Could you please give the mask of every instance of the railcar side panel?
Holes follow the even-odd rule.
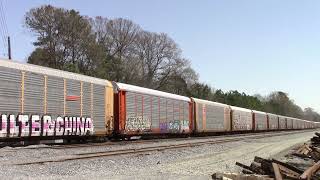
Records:
[[[1,113],[7,114],[14,113],[12,114],[17,114],[21,112],[22,107],[21,106],[21,100],[22,102],[21,95],[21,87],[22,83],[21,81],[22,75],[21,71],[15,69],[3,67],[0,66],[0,84],[1,82],[0,91],[0,105]]]
[[[31,114],[37,112],[41,114],[44,114],[44,95],[45,97],[44,85],[45,77],[42,75],[29,72],[25,72],[24,77],[24,113]]]
[[[116,83],[118,86],[118,96],[120,96],[120,107],[119,118],[119,127],[116,128],[121,135],[132,135],[155,134],[187,134],[192,132],[192,123],[191,108],[192,104],[189,98],[172,94],[125,84],[121,83]]]
[[[279,119],[277,115],[268,113],[269,123],[269,128],[270,130],[274,130],[279,129],[279,125],[280,125]],[[284,124],[283,128],[285,128],[285,122],[284,120]]]
[[[286,117],[287,127],[287,129],[293,129],[294,127],[294,123],[292,118]]]
[[[232,131],[248,131],[253,130],[253,120],[252,111],[244,108],[242,108],[231,106],[232,112]]]
[[[253,113],[253,122],[254,120],[253,124],[254,124],[253,130],[259,131],[260,130],[268,130],[268,117],[266,113],[264,112],[256,111],[252,111]]]
[[[113,110],[109,109],[108,115],[105,106],[108,104],[112,109],[113,99],[113,93],[110,97],[105,94],[106,88],[113,87],[108,81],[53,69],[29,64],[24,64],[11,61],[0,60],[0,81],[2,84],[0,94],[0,106],[1,120],[0,137],[13,137],[15,138],[37,136],[41,137],[58,136],[62,136],[107,135],[106,123],[106,119],[110,120],[109,114],[113,114]]]
[[[194,116],[195,114],[195,132],[199,133],[204,132],[227,132],[231,130],[230,123],[230,114],[231,110],[229,106],[224,104],[193,98],[195,109]]]
[[[290,124],[287,123],[287,121],[286,117],[282,116],[278,116],[279,118],[279,129],[282,130],[289,129],[290,125],[289,127]]]

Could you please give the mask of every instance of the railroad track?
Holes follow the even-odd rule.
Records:
[[[29,165],[36,164],[55,163],[69,161],[94,158],[116,156],[123,155],[140,154],[149,152],[169,150],[199,146],[213,144],[219,144],[223,143],[240,141],[245,140],[260,139],[270,137],[286,135],[296,133],[300,133],[295,131],[295,132],[276,133],[260,134],[249,134],[239,136],[227,137],[219,139],[211,139],[194,142],[188,142],[180,143],[165,145],[155,145],[147,147],[135,148],[119,149],[104,151],[99,151],[84,153],[78,153],[71,155],[67,157],[63,157],[56,159],[47,159],[35,161],[18,163],[13,165]],[[301,132],[306,132],[305,130]],[[183,140],[186,141],[186,139]]]
[[[120,145],[135,144],[148,144],[157,143],[165,141],[178,141],[195,140],[200,139],[198,140],[204,139],[208,139],[208,138],[212,139],[216,139],[224,137],[226,138],[231,137],[248,136],[261,134],[259,135],[272,134],[290,134],[300,132],[302,131],[300,130],[294,130],[290,131],[278,131],[258,133],[250,133],[238,134],[234,134],[219,136],[213,136],[195,137],[187,138],[189,139],[183,138],[177,138],[159,139],[143,140],[143,139],[131,141],[120,141],[110,142],[92,143],[72,144],[51,145],[46,146],[34,147],[35,146],[29,147],[19,147],[8,150],[1,152],[13,152],[21,150],[25,150],[44,149],[59,149],[63,150],[68,149],[87,148],[96,147],[117,145],[122,146]],[[304,130],[302,132],[312,131],[314,130]]]

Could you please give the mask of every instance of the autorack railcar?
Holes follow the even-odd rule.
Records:
[[[268,130],[268,125],[269,127],[268,121],[268,117],[267,113],[259,111],[253,110],[252,109],[253,117],[253,130],[256,131],[263,131]]]
[[[230,106],[232,111],[231,122],[232,131],[252,131],[253,129],[253,118],[252,111],[248,109],[232,106]]]
[[[113,83],[116,87],[116,103],[117,109],[115,109],[117,122],[115,125],[115,131],[120,135],[126,136],[154,134],[190,134],[193,129],[192,106],[191,99],[187,97],[154,90],[121,83]]]
[[[292,123],[294,123],[292,118],[288,117],[285,117],[286,121],[287,126],[286,124],[286,129],[294,129],[294,124]]]
[[[279,121],[279,129],[282,130],[289,129],[289,128],[291,124],[288,124],[287,119],[285,116],[278,115]]]
[[[279,129],[280,124],[279,117],[276,115],[271,113],[267,113],[268,117],[269,128],[267,129],[271,130],[275,130]],[[285,127],[285,120],[284,122],[284,129]]]
[[[12,61],[0,60],[0,102],[1,124],[0,136],[4,138],[27,137],[42,136],[40,137],[53,136],[77,136],[90,135],[94,136],[98,135],[105,136],[111,135],[113,128],[113,90],[111,82],[104,80],[77,74],[49,68],[28,64],[19,63]]]
[[[195,123],[194,129],[195,133],[206,133],[223,132],[227,132],[231,131],[231,109],[228,105],[220,103],[194,98],[192,98],[192,99],[194,103],[194,125]]]

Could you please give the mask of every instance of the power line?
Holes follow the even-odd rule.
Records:
[[[9,34],[6,18],[4,11],[4,7],[2,1],[3,0],[0,0],[0,32],[4,47],[4,55],[6,55],[6,49],[7,49],[9,45],[7,41],[9,38]]]
[[[5,43],[5,37],[7,35],[5,30],[5,26],[2,16],[2,12],[0,7],[0,29],[3,42],[4,41]],[[6,43],[3,44],[5,45],[3,46],[6,46]],[[1,7],[1,3],[0,5]]]
[[[6,18],[4,11],[5,13],[4,8],[4,6],[1,0],[0,2],[0,6],[1,10],[0,11],[2,14],[2,19],[5,25],[4,27],[5,31],[6,34],[9,35],[8,27],[6,21],[7,23]]]

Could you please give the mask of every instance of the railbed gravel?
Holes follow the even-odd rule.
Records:
[[[211,137],[196,140],[190,139],[176,140],[161,140],[155,143],[121,143],[114,145],[72,148],[68,149],[53,149],[49,148],[31,149],[27,149],[31,146],[17,148],[5,147],[0,149],[0,173],[1,179],[102,179],[201,179],[210,179],[210,175],[216,172],[235,171],[241,171],[235,164],[236,161],[249,164],[252,160],[254,156],[260,156],[266,158],[277,155],[286,151],[291,147],[297,144],[305,142],[313,135],[314,131],[307,131],[280,136],[270,137],[263,139],[250,139],[227,143],[206,145],[161,151],[156,151],[139,154],[116,156],[94,158],[60,162],[26,165],[14,165],[19,163],[42,160],[43,159],[55,159],[62,156],[67,157],[73,154],[89,152],[97,152],[118,149],[122,149],[152,146],[156,144],[173,144],[194,141],[202,141]],[[213,137],[220,140],[223,137]],[[37,145],[44,148],[47,145]]]

